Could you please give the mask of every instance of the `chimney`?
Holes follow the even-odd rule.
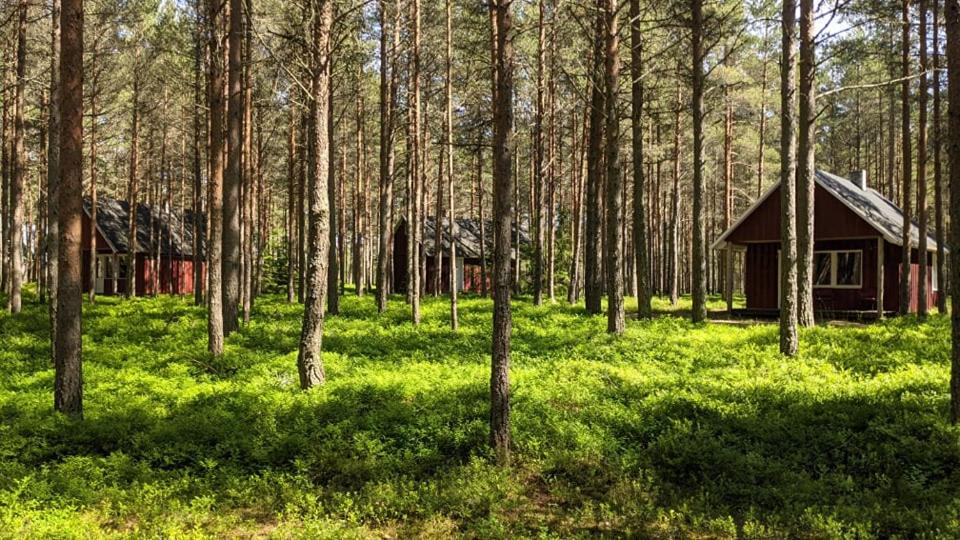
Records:
[[[867,181],[867,170],[858,170],[850,173],[849,177],[850,181],[860,189],[866,191],[868,186]]]

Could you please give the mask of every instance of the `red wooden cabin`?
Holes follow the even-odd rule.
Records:
[[[456,256],[458,291],[480,293],[483,289],[483,273],[480,242],[481,236],[480,223],[477,219],[460,218],[456,220]],[[406,219],[402,217],[394,231],[393,239],[392,276],[394,292],[405,292],[408,280],[407,258],[408,248],[408,236]],[[426,291],[432,294],[437,266],[435,257],[436,221],[434,217],[428,215],[423,222],[423,237],[421,245],[421,258],[424,270],[421,278]],[[449,254],[451,235],[447,220],[443,218],[441,234],[441,268],[440,287],[442,294],[450,291],[449,274]],[[487,258],[486,279],[486,291],[492,290],[493,224],[490,219],[484,223],[483,235],[485,239],[483,254]],[[514,228],[512,261],[516,261],[517,254],[520,246],[529,244],[530,240],[525,227]]]
[[[900,277],[902,271],[911,271],[910,311],[915,312],[918,306],[919,230],[915,222],[911,229],[911,255],[909,265],[902,264],[902,247],[903,215],[900,208],[867,185],[865,172],[858,173],[848,180],[819,170],[816,174],[814,213],[814,309],[821,314],[863,313],[868,314],[896,313],[900,306]],[[744,252],[744,288],[748,311],[777,313],[779,306],[780,191],[778,183],[769,190],[729,229],[722,234],[712,247]],[[928,234],[927,308],[935,307],[939,288],[936,272],[936,240]]]
[[[139,204],[136,211],[137,229],[135,248],[135,295],[176,294],[192,294],[194,290],[193,223],[197,218],[200,232],[200,260],[203,261],[203,247],[205,236],[205,218],[188,211],[184,213],[153,208],[145,204]],[[129,285],[128,255],[130,251],[129,232],[129,203],[101,196],[97,205],[96,279],[94,283],[97,294],[110,295],[125,294]],[[90,289],[90,266],[91,202],[85,198],[82,220],[82,280],[84,293]],[[201,274],[205,280],[205,263],[201,262]]]

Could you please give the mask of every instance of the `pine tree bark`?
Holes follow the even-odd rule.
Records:
[[[382,60],[380,64],[380,148],[379,165],[380,169],[379,190],[379,238],[376,285],[377,289],[377,310],[382,313],[386,310],[389,293],[388,286],[389,280],[392,233],[391,209],[393,204],[393,171],[394,167],[393,136],[394,104],[396,103],[395,58],[399,34],[399,25],[395,19],[393,27],[393,45],[388,48],[386,0],[379,0],[379,13],[381,33],[380,38],[380,55]],[[396,17],[399,18],[402,0],[395,0]]]
[[[813,284],[814,228],[815,155],[816,137],[816,77],[814,0],[800,0],[799,105],[799,139],[798,143],[796,199],[797,225],[797,321],[799,325],[809,327],[814,325]]]
[[[633,238],[637,287],[638,317],[647,319],[652,315],[651,304],[649,263],[647,239],[647,218],[643,195],[647,188],[644,167],[643,121],[642,116],[644,101],[642,77],[643,73],[643,45],[640,16],[640,0],[630,0],[631,72],[631,113],[632,147],[633,203]]]
[[[60,159],[62,175],[60,180],[59,201],[58,283],[55,346],[55,372],[54,405],[55,410],[77,418],[82,417],[82,334],[81,311],[82,307],[81,286],[82,191],[83,99],[83,0],[63,0],[60,15],[61,36],[61,58],[59,76],[61,85],[60,104],[61,117],[60,132]]]
[[[287,236],[286,240],[287,254],[287,303],[293,304],[296,299],[296,270],[299,260],[297,247],[297,171],[296,167],[297,153],[297,124],[296,105],[291,102],[289,108],[288,158],[287,201]]]
[[[578,135],[575,124],[572,133],[572,137],[574,141],[574,170],[572,174],[572,195],[571,252],[570,275],[567,298],[568,303],[573,304],[579,301],[580,296],[582,239],[583,223],[583,200],[584,180],[583,167],[585,159],[583,143],[585,139],[588,114],[585,109],[583,116],[582,133]]]
[[[457,331],[459,324],[458,312],[457,253],[456,248],[457,228],[455,208],[455,189],[453,152],[454,152],[453,140],[452,79],[452,0],[446,0],[445,5],[446,10],[445,53],[444,109],[445,125],[446,173],[448,189],[448,218],[450,239],[449,246],[449,262],[448,266],[450,293],[450,321],[452,330]],[[440,216],[437,215],[437,229],[440,230]],[[441,245],[438,243],[435,249],[440,253]],[[439,276],[439,264],[437,270]]]
[[[920,22],[918,29],[920,72],[918,100],[917,181],[917,206],[919,226],[918,259],[919,264],[918,273],[918,303],[917,314],[922,319],[927,316],[928,290],[927,284],[928,268],[927,236],[928,226],[927,197],[927,107],[928,81],[926,73],[928,66],[927,41],[927,7],[926,0],[920,0],[918,6]]]
[[[490,441],[500,465],[507,465],[510,461],[510,419],[509,374],[511,332],[511,229],[514,211],[512,198],[514,177],[511,170],[513,158],[513,71],[512,0],[494,0],[489,4],[493,14],[493,31],[496,38],[496,89],[494,105],[494,303],[491,375],[491,396]]]
[[[421,193],[423,186],[423,178],[421,172],[421,151],[423,144],[421,131],[420,52],[421,16],[420,0],[413,0],[411,6],[412,39],[410,87],[410,118],[412,123],[410,127],[410,186],[411,190],[409,194],[410,218],[408,225],[408,237],[410,241],[408,253],[410,264],[408,294],[410,302],[413,325],[419,325],[421,316],[420,309],[420,267]]]
[[[757,171],[757,188],[756,195],[758,199],[762,196],[763,188],[763,182],[765,163],[765,154],[766,108],[767,74],[768,70],[767,56],[765,54],[762,60],[761,75],[760,102],[758,138]],[[766,44],[768,28],[764,23],[764,31],[762,43]]]
[[[328,145],[327,155],[328,171],[327,192],[330,222],[328,229],[328,259],[326,310],[331,315],[338,315],[340,310],[339,279],[341,260],[339,253],[338,246],[342,245],[342,237],[339,237],[339,221],[338,187],[337,182],[340,176],[336,171],[336,147],[331,143],[335,140],[334,95],[332,53],[328,53],[326,64],[326,80],[328,85],[327,96],[327,111],[325,115]],[[330,3],[334,0],[324,0]]]
[[[605,93],[602,80],[604,21],[601,8],[596,21],[596,29],[591,87],[589,128],[587,153],[586,208],[584,286],[586,312],[598,315],[601,311],[601,299],[603,292],[603,282],[601,258],[602,232],[602,187],[603,179],[601,167],[602,163],[601,153],[605,104]]]
[[[910,74],[910,0],[903,0],[901,14],[902,33],[901,38],[901,76],[903,80],[901,84],[901,111],[902,135],[901,139],[902,149],[902,196],[901,207],[903,211],[902,241],[899,301],[899,313],[903,315],[910,312],[910,294],[912,266],[911,261],[911,231],[912,227],[911,176],[912,170],[911,127],[910,81],[908,78]]]
[[[948,80],[948,119],[947,148],[949,185],[950,193],[960,193],[960,83],[960,15],[960,0],[945,0],[946,49]],[[960,309],[955,308],[960,305],[960,264],[960,257],[952,256],[950,260],[950,285],[951,304],[955,307],[951,311],[951,331],[950,420],[955,425],[960,423]],[[951,197],[949,202],[950,226],[950,253],[960,253],[960,197]]]
[[[11,225],[10,199],[11,161],[10,153],[12,136],[10,123],[10,104],[13,100],[11,94],[11,87],[15,86],[15,81],[11,82],[9,74],[15,46],[5,39],[4,43],[5,47],[4,55],[3,72],[2,105],[2,144],[0,144],[0,166],[2,170],[2,177],[0,181],[0,233],[0,292],[9,293],[9,237]]]
[[[488,292],[488,276],[487,265],[488,255],[486,251],[487,241],[486,222],[483,203],[484,199],[485,188],[483,182],[483,155],[482,146],[478,143],[477,150],[477,195],[480,238],[481,277],[481,296],[486,297]]]
[[[59,191],[61,171],[60,166],[60,46],[60,32],[61,0],[51,0],[51,24],[50,43],[51,47],[50,80],[49,90],[50,98],[48,118],[47,173],[47,187],[46,274],[49,303],[49,316],[51,323],[51,335],[55,337],[57,333],[58,278],[59,226],[58,210],[59,206]],[[56,366],[56,347],[51,347],[51,358]],[[0,250],[2,250],[2,241],[0,241]]]
[[[203,85],[203,52],[204,52],[202,24],[198,13],[194,52],[194,99],[193,122],[193,191],[192,200],[193,218],[191,223],[193,240],[192,247],[194,298],[194,304],[198,306],[203,305],[204,296],[203,273],[203,264],[206,256],[201,247],[201,235],[200,218],[204,216],[202,195],[203,191],[201,140],[202,135]]]
[[[704,321],[707,316],[706,304],[707,282],[706,221],[704,214],[704,201],[706,193],[703,175],[703,156],[704,86],[705,82],[704,65],[705,53],[703,40],[704,40],[703,0],[691,0],[692,27],[691,40],[692,62],[693,159],[693,211],[692,226],[693,230],[692,261],[692,319],[695,323]]]
[[[682,107],[682,96],[679,75],[679,65],[678,68],[678,78],[676,88],[674,115],[673,168],[673,183],[671,193],[671,209],[669,239],[670,263],[670,298],[672,307],[679,303],[680,287],[680,222],[679,224],[681,206],[679,181],[680,177],[680,145],[681,137],[680,126]]]
[[[253,111],[251,45],[252,32],[248,27],[249,15],[252,9],[251,0],[244,0],[244,19],[243,32],[244,36],[243,99],[241,178],[241,288],[240,300],[243,324],[249,323],[252,306],[252,292],[254,257],[254,236],[255,216],[254,202],[256,197],[255,188],[255,154],[253,146]]]
[[[8,236],[10,255],[10,292],[8,298],[8,310],[14,314],[20,313],[22,305],[23,265],[23,253],[22,236],[24,215],[23,197],[26,163],[24,144],[24,96],[26,88],[26,34],[27,4],[26,0],[18,0],[18,15],[16,61],[16,82],[14,92],[14,132],[12,158],[12,174],[10,182],[10,228]]]
[[[623,242],[624,236],[621,224],[624,220],[623,203],[623,182],[620,170],[619,151],[619,118],[617,108],[617,95],[620,64],[617,15],[618,9],[617,0],[604,0],[605,38],[604,84],[606,93],[605,110],[606,211],[607,291],[608,302],[607,315],[608,322],[607,332],[621,336],[625,327],[623,265]]]
[[[97,104],[97,99],[99,75],[96,63],[97,59],[97,39],[94,39],[94,52],[90,57],[90,62],[92,74],[92,83],[90,87],[90,113],[91,117],[89,138],[90,142],[90,198],[91,204],[89,233],[90,237],[89,249],[90,253],[88,299],[91,304],[95,303],[97,276],[97,215],[98,211],[97,170],[97,119],[98,115]]]
[[[130,165],[128,183],[128,240],[127,269],[128,275],[126,291],[126,298],[136,297],[137,289],[136,254],[139,244],[136,240],[138,223],[136,217],[138,208],[137,204],[139,177],[140,94],[140,78],[139,65],[135,65],[133,69],[131,118]],[[135,61],[139,64],[139,50]]]
[[[365,267],[367,243],[366,228],[367,221],[366,216],[368,207],[367,200],[365,145],[365,112],[362,88],[363,72],[362,68],[358,68],[357,81],[356,114],[356,153],[356,180],[354,202],[354,232],[352,269],[356,296],[363,296],[365,292]]]
[[[208,0],[208,15],[207,19],[210,57],[209,74],[210,79],[208,112],[210,130],[208,156],[210,167],[208,185],[208,209],[210,227],[207,244],[207,269],[208,351],[215,356],[222,356],[224,344],[222,260],[223,208],[223,174],[224,142],[223,138],[224,84],[223,54],[221,37],[222,25],[219,0]],[[135,174],[132,170],[131,177],[135,183]]]
[[[544,153],[544,116],[545,102],[544,81],[546,46],[545,7],[546,0],[538,0],[538,36],[536,78],[536,105],[534,121],[534,205],[533,212],[535,229],[532,284],[533,288],[533,304],[539,306],[543,301],[544,230],[545,226],[544,205],[545,164]]]
[[[943,145],[941,102],[940,51],[940,16],[939,1],[935,1],[933,7],[933,61],[935,69],[933,73],[933,105],[934,171],[935,199],[934,203],[935,211],[935,231],[937,246],[936,275],[939,286],[937,297],[938,313],[947,314],[946,265],[945,245],[947,240],[945,235],[944,206],[945,202],[941,156]]]
[[[327,186],[330,175],[329,149],[330,145],[327,117],[329,113],[329,61],[330,35],[332,23],[332,0],[316,0],[318,14],[313,22],[312,41],[314,60],[312,68],[311,90],[312,94],[311,113],[314,117],[310,127],[311,146],[315,148],[311,156],[316,162],[310,167],[309,190],[309,253],[307,261],[307,282],[303,322],[298,355],[298,369],[301,389],[308,389],[325,383],[325,375],[322,357],[322,346],[325,296],[327,292],[328,251],[332,248],[329,243],[330,211]]]
[[[730,96],[729,85],[723,85],[724,112],[723,149],[724,210],[722,230],[728,230],[732,223],[733,202],[733,107]],[[731,244],[720,254],[724,269],[722,276],[723,292],[728,314],[732,314],[733,310],[734,274],[734,261],[735,253]],[[729,65],[730,59],[729,50],[725,55],[725,60]]]
[[[228,55],[228,76],[227,161],[223,184],[223,228],[221,237],[222,245],[222,289],[223,333],[225,337],[238,329],[241,287],[240,262],[241,257],[240,200],[243,177],[242,167],[244,98],[243,89],[243,50],[242,46],[243,30],[243,0],[229,0]]]
[[[781,97],[781,150],[780,185],[781,215],[780,278],[780,353],[793,357],[798,351],[797,315],[797,297],[798,291],[797,276],[796,217],[796,115],[794,111],[796,88],[796,0],[784,0],[782,14]]]

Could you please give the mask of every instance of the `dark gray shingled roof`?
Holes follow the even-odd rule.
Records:
[[[816,171],[816,181],[819,185],[832,194],[866,222],[881,233],[890,242],[896,245],[902,245],[903,225],[903,213],[899,207],[876,191],[871,188],[862,189],[852,181],[823,171]],[[910,246],[918,246],[920,238],[919,226],[915,219],[910,230],[911,235]],[[935,236],[928,231],[928,249],[934,251],[937,247]]]
[[[886,240],[895,245],[902,246],[903,214],[898,206],[870,187],[863,189],[853,181],[818,169],[814,181],[880,233]],[[739,220],[719,237],[713,244],[714,249],[724,247],[726,238],[757,208],[779,187],[779,182],[773,186],[744,213]],[[911,246],[918,246],[920,237],[918,224],[915,219],[911,228]],[[928,250],[933,251],[937,249],[936,237],[928,231]]]
[[[142,203],[137,205],[137,232],[136,253],[155,252],[158,228],[161,253],[166,254],[171,251],[176,257],[193,257],[193,221],[197,218],[201,235],[200,240],[201,256],[203,256],[205,239],[205,217],[188,210],[182,213],[178,211],[166,212]],[[129,216],[130,206],[128,202],[100,196],[97,203],[97,226],[102,235],[117,253],[129,253]],[[91,212],[91,201],[84,197],[83,206],[84,211],[89,218]],[[153,238],[155,242],[151,243],[151,226],[154,231]],[[181,227],[184,233],[181,237]]]
[[[462,218],[457,218],[457,256],[472,259],[480,258],[480,223],[478,219]],[[424,221],[423,232],[423,245],[426,256],[432,257],[435,253],[436,219],[432,216],[427,216]],[[449,219],[441,219],[441,248],[445,254],[449,251],[450,241]],[[485,220],[484,231],[486,238],[485,250],[488,257],[492,257],[493,247],[493,225],[492,220]],[[520,230],[520,245],[526,245],[530,244],[530,237],[525,226],[521,225]],[[516,224],[512,229],[515,241],[517,231]]]

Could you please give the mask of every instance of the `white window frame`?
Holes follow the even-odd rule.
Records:
[[[818,254],[830,254],[830,284],[822,285],[814,284],[814,289],[861,289],[863,286],[863,269],[864,261],[862,249],[838,249],[836,250],[820,250],[814,251],[814,261]],[[841,253],[855,253],[859,254],[861,263],[859,267],[858,283],[855,285],[843,285],[837,284],[838,256]]]
[[[932,290],[935,292],[939,292],[938,273],[938,264],[937,253],[933,251],[932,258],[932,262],[933,262],[931,270],[932,280]]]

